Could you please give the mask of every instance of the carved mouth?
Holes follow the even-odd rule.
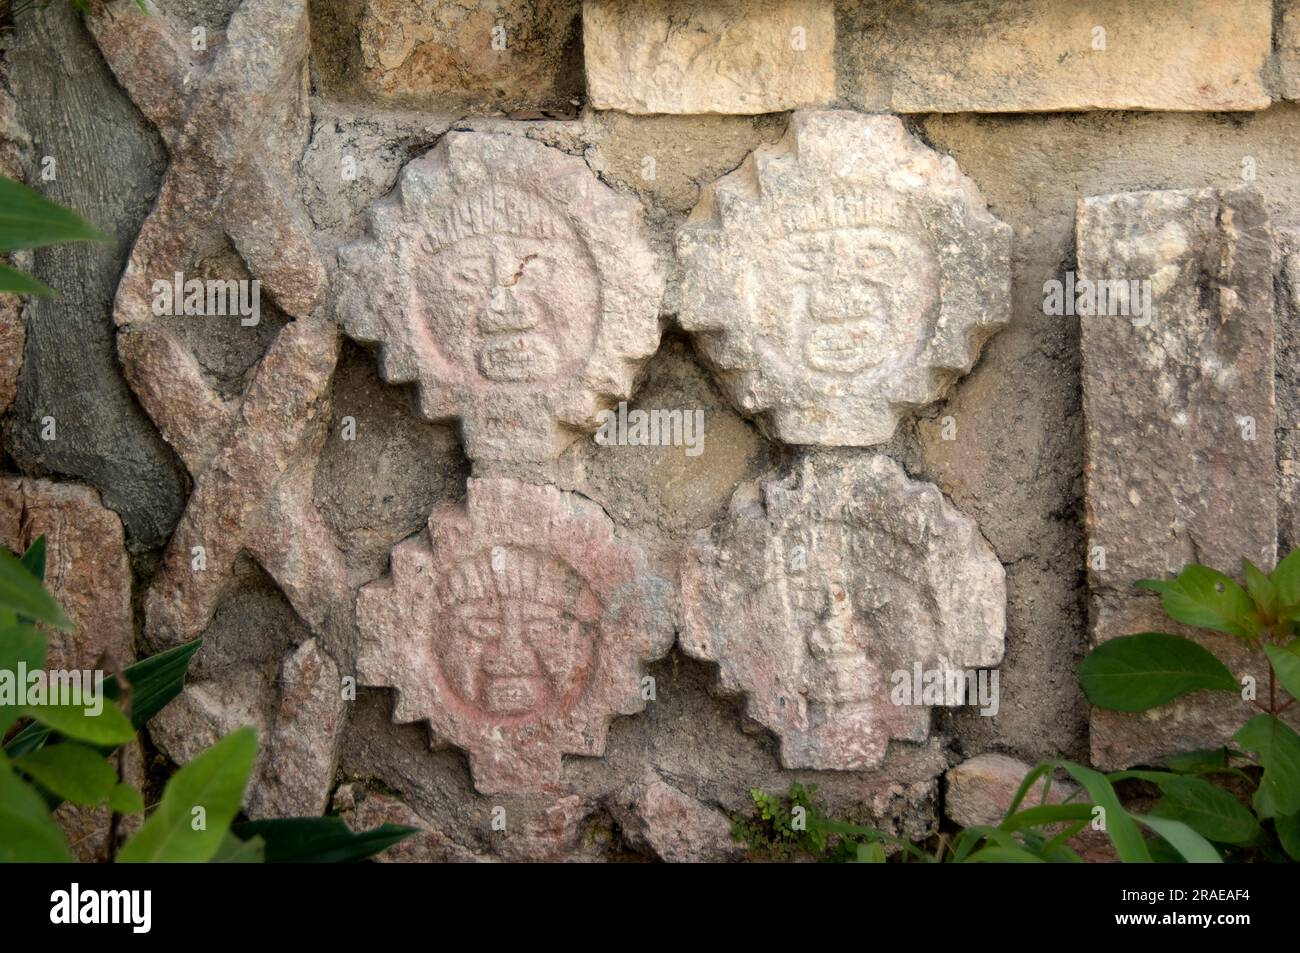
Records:
[[[557,371],[558,359],[554,348],[545,337],[535,334],[524,334],[491,342],[481,349],[478,356],[478,366],[483,375],[492,381],[509,382],[534,381],[553,376]]]
[[[846,374],[859,372],[870,365],[873,356],[868,347],[871,334],[870,324],[865,320],[850,323],[818,327],[808,333],[804,344],[804,354],[807,364],[814,369],[832,373]]]
[[[521,676],[509,676],[505,677],[488,677],[483,686],[483,703],[488,710],[501,714],[518,714],[534,708],[538,703],[540,696],[536,678]]]

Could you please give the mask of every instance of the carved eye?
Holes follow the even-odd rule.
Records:
[[[471,616],[463,619],[463,629],[466,635],[477,641],[489,641],[499,638],[502,633],[502,626],[500,620],[494,618],[476,617]]]

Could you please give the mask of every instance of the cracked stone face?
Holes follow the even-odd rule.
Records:
[[[629,395],[634,374],[659,343],[658,309],[663,289],[662,269],[643,236],[640,203],[603,185],[582,160],[518,136],[453,132],[403,170],[395,195],[372,207],[370,237],[340,250],[338,315],[349,335],[380,344],[382,373],[389,382],[418,382],[422,415],[432,420],[461,417],[467,456],[473,459],[537,460],[553,457],[580,431],[596,429],[598,410]]]
[[[738,490],[727,520],[696,537],[682,571],[684,620],[680,643],[689,656],[718,663],[722,690],[746,695],[746,714],[778,735],[785,767],[852,770],[879,766],[891,738],[920,741],[928,737],[929,707],[896,704],[891,700],[892,674],[903,670],[911,680],[914,664],[931,671],[989,668],[1001,660],[1005,627],[1005,571],[972,521],[954,509],[934,485],[911,481],[899,465],[883,456],[843,461],[806,457],[791,476],[764,482],[757,500]]]
[[[466,507],[434,512],[427,531],[400,543],[392,553],[392,575],[361,589],[356,613],[361,634],[358,670],[362,683],[396,689],[394,722],[429,721],[435,736],[467,751],[477,789],[486,794],[547,792],[557,789],[562,753],[601,755],[611,717],[642,711],[641,664],[666,654],[674,636],[662,581],[649,575],[640,549],[614,538],[610,520],[596,504],[572,494],[513,481],[471,479]]]
[[[774,439],[795,444],[870,446],[890,439],[903,412],[940,400],[954,380],[972,368],[984,340],[1009,321],[1009,228],[991,217],[976,187],[954,165],[912,137],[896,117],[825,111],[794,113],[787,136],[775,146],[759,148],[739,169],[710,186],[676,238],[684,269],[680,321],[715,372],[733,403]]]

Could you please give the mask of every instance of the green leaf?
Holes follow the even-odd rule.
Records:
[[[136,663],[123,671],[127,681],[133,686],[131,722],[135,728],[140,729],[183,689],[185,675],[190,661],[201,644],[201,640],[195,640]],[[5,747],[6,753],[14,757],[40,747],[49,737],[51,730],[34,722],[17,734]],[[104,681],[104,694],[111,699],[119,699],[122,694],[116,676],[111,676]]]
[[[50,201],[39,193],[11,179],[0,176],[0,251],[32,248],[73,241],[110,242],[110,238],[88,224],[73,211]]]
[[[119,783],[114,786],[110,792],[108,798],[109,807],[115,812],[121,814],[135,814],[144,812],[145,806],[143,798],[139,791],[127,783]]]
[[[116,772],[100,752],[69,742],[38,749],[15,760],[14,765],[55,795],[78,804],[94,806],[104,802],[117,782]]]
[[[1285,646],[1281,646],[1265,643],[1263,647],[1277,677],[1287,692],[1293,699],[1300,699],[1300,639],[1295,639]]]
[[[1276,586],[1269,577],[1260,570],[1248,559],[1243,559],[1243,574],[1246,584],[1246,589],[1262,617],[1272,620],[1276,618],[1279,606]]]
[[[388,824],[363,832],[353,832],[339,817],[319,817],[260,820],[237,824],[233,830],[234,835],[246,840],[255,836],[263,838],[266,845],[266,862],[327,863],[340,863],[364,860],[419,832],[417,828]]]
[[[215,855],[211,859],[210,863],[265,863],[265,844],[261,837],[254,837],[246,841],[239,839],[231,833],[227,833],[226,837]]]
[[[855,861],[859,863],[882,864],[886,863],[886,856],[882,845],[878,842],[856,844],[855,852]]]
[[[133,740],[135,729],[123,713],[108,698],[101,698],[101,709],[95,714],[88,713],[84,705],[50,705],[28,706],[23,709],[24,713],[64,736],[97,745],[113,747]]]
[[[1300,861],[1300,813],[1291,815],[1279,816],[1274,819],[1275,829],[1280,843],[1283,849],[1292,860]]]
[[[0,293],[4,293],[37,297],[56,297],[58,292],[32,277],[5,264],[0,263]]]
[[[0,609],[11,611],[32,620],[46,623],[63,631],[72,631],[72,625],[54,599],[44,588],[40,580],[35,578],[21,560],[0,545]]]
[[[1081,820],[1090,821],[1093,816],[1092,805],[1080,804],[1041,805],[1025,809],[1004,819],[999,826],[1004,831],[1013,832],[1029,828]]]
[[[1160,785],[1163,796],[1153,812],[1156,816],[1182,822],[1211,841],[1241,845],[1252,841],[1259,835],[1259,824],[1249,809],[1230,793],[1201,778],[1192,776],[1173,776]]]
[[[1043,859],[1021,848],[1015,847],[987,846],[973,853],[966,858],[966,862],[971,863],[1047,863]]]
[[[1163,764],[1173,771],[1183,774],[1232,773],[1231,757],[1243,757],[1242,753],[1226,746],[1212,749],[1204,749],[1178,753],[1166,756],[1163,760]]]
[[[1142,633],[1111,639],[1096,647],[1079,665],[1080,684],[1091,703],[1101,708],[1129,712],[1146,711],[1188,693],[1200,690],[1238,691],[1239,686],[1232,674],[1212,653],[1189,639],[1162,633]]]
[[[1241,746],[1257,754],[1265,770],[1254,798],[1255,811],[1262,818],[1292,815],[1300,811],[1300,736],[1281,720],[1266,714],[1259,714],[1252,719],[1233,736]]]
[[[218,851],[240,806],[257,751],[256,732],[251,728],[242,728],[231,733],[183,767],[168,781],[160,804],[118,854],[121,862],[207,862]],[[196,808],[203,808],[201,829],[194,829],[198,819]]]
[[[1123,808],[1112,786],[1105,776],[1090,768],[1071,762],[1061,762],[1062,766],[1088,793],[1094,803],[1104,809],[1106,831],[1122,863],[1150,862],[1151,858],[1139,828]]]
[[[1222,863],[1222,859],[1211,843],[1186,824],[1168,818],[1148,815],[1132,815],[1133,819],[1152,830],[1178,851],[1188,863]]]
[[[1245,638],[1255,635],[1260,627],[1253,602],[1244,589],[1228,576],[1204,566],[1190,564],[1172,581],[1142,580],[1136,585],[1161,594],[1163,611],[1174,620],[1194,627],[1205,628]]]
[[[39,581],[43,582],[45,574],[47,545],[46,538],[42,533],[28,548],[21,558],[20,561],[33,577]]]
[[[47,639],[32,625],[20,624],[16,622],[0,630],[0,688],[7,693],[11,688],[15,701],[18,695],[20,673],[41,670],[44,665],[47,649]],[[0,704],[0,738],[22,715],[21,708],[17,704]],[[5,688],[4,681],[11,683]]]
[[[45,801],[35,789],[22,780],[6,765],[0,765],[0,863],[23,862],[67,862],[71,860],[62,832],[52,819]]]
[[[1275,587],[1279,603],[1284,615],[1287,607],[1300,607],[1300,548],[1294,550],[1277,565],[1270,577]]]

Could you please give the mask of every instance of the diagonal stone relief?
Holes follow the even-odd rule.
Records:
[[[475,787],[484,794],[538,794],[559,789],[562,754],[601,755],[612,717],[643,711],[643,664],[666,655],[674,639],[666,582],[650,574],[640,548],[613,536],[613,524],[598,505],[577,495],[505,479],[470,479],[466,506],[434,511],[426,531],[399,544],[392,553],[392,575],[363,587],[356,602],[360,642],[358,669],[360,683],[395,690],[394,722],[428,721],[436,739],[452,743],[468,754]]]
[[[997,666],[1003,654],[1006,602],[1004,569],[972,520],[957,512],[934,485],[910,480],[899,465],[883,455],[845,459],[805,457],[788,477],[765,480],[755,495],[738,490],[727,519],[696,537],[681,568],[683,621],[679,644],[689,656],[719,664],[719,688],[726,694],[744,694],[746,714],[779,736],[781,763],[788,768],[858,770],[879,766],[891,739],[923,741],[929,732],[929,706],[897,703],[892,694],[898,671],[912,684],[915,668],[942,674]]]
[[[380,345],[382,374],[389,383],[417,382],[421,414],[431,420],[459,417],[469,459],[544,460],[556,456],[579,431],[595,431],[599,409],[629,396],[636,371],[658,347],[663,271],[644,234],[639,202],[604,185],[582,160],[522,137],[484,133],[450,132],[430,152],[406,165],[394,194],[372,207],[369,236],[339,250],[337,313],[349,336]]]
[[[902,414],[941,399],[955,379],[970,371],[985,340],[1010,320],[1010,229],[990,215],[976,187],[954,164],[911,136],[896,117],[833,111],[794,112],[786,137],[778,145],[757,149],[738,170],[710,185],[676,239],[683,270],[679,318],[733,403],[775,440],[795,444],[870,446],[889,440]]]
[[[146,598],[145,637],[156,650],[199,637],[233,584],[236,558],[246,550],[269,572],[312,631],[337,647],[337,631],[351,622],[351,600],[345,567],[301,475],[320,452],[330,379],[339,355],[339,337],[333,325],[316,314],[325,299],[326,274],[293,191],[295,162],[307,134],[308,0],[244,0],[230,18],[223,43],[204,58],[194,55],[183,30],[156,9],[145,15],[127,1],[96,7],[88,23],[111,69],[163,138],[171,159],[156,204],[135,241],[114,302],[119,354],[127,381],[164,436],[180,455],[194,480],[194,489]],[[209,382],[199,361],[155,311],[155,283],[193,276],[231,244],[280,310],[295,319],[280,329],[240,394],[227,399]],[[330,759],[341,711],[331,719],[305,719],[300,727]],[[307,794],[300,805],[280,797],[283,812],[319,811],[333,775],[330,770],[321,791]],[[213,709],[210,720],[220,724],[226,713]],[[275,725],[285,734],[283,709]]]

